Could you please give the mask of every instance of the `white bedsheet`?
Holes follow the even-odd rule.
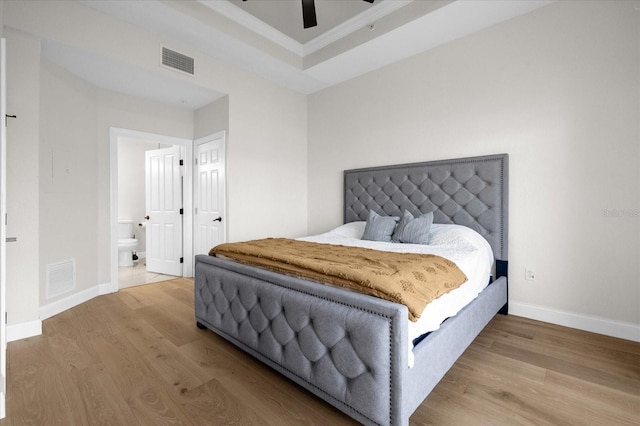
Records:
[[[493,262],[493,254],[489,243],[478,233],[469,228],[457,225],[433,224],[430,231],[431,237],[428,245],[380,242],[361,240],[366,222],[353,222],[341,226],[326,233],[298,239],[300,240],[320,243],[362,247],[393,252],[408,252],[439,255],[452,261],[464,272],[468,280],[459,287],[431,302],[426,306],[417,322],[408,321],[409,353],[409,367],[413,366],[413,340],[424,334],[438,329],[443,321],[447,318],[455,315],[478,295],[488,284]]]

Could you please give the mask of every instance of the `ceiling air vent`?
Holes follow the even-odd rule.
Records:
[[[185,55],[162,46],[162,64],[165,66],[187,73],[194,76],[194,58]]]

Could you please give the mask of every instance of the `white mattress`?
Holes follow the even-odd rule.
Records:
[[[345,224],[326,233],[298,239],[312,242],[362,247],[393,252],[408,252],[439,255],[452,261],[464,272],[468,279],[464,284],[428,304],[416,322],[408,321],[409,353],[409,365],[413,366],[413,340],[421,335],[438,329],[444,320],[456,314],[479,294],[488,284],[494,258],[490,245],[480,234],[467,227],[456,225],[433,224],[430,231],[431,237],[428,245],[368,241],[362,239],[366,222],[362,221]]]

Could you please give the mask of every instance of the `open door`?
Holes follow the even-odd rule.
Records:
[[[6,416],[5,396],[6,392],[6,349],[7,345],[6,332],[6,225],[6,120],[4,125],[0,127],[0,419]],[[6,62],[5,58],[6,44],[4,37],[0,41],[0,116],[4,119],[6,116]]]
[[[146,257],[147,271],[176,276],[182,276],[182,249],[183,245],[182,236],[182,210],[183,206],[182,193],[181,150],[178,145],[169,148],[147,151],[145,155],[145,185],[146,191],[145,202],[147,215],[146,234]]]
[[[195,141],[194,214],[194,255],[201,254],[207,254],[211,248],[226,241],[225,186],[225,133],[221,132]]]

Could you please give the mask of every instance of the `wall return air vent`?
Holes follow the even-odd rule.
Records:
[[[76,272],[75,259],[66,260],[46,265],[46,298],[49,299],[75,289],[76,283]]]
[[[187,73],[187,74],[194,75],[194,58],[185,55],[175,51],[167,48],[163,46],[161,54],[162,55],[161,62],[164,66]]]

